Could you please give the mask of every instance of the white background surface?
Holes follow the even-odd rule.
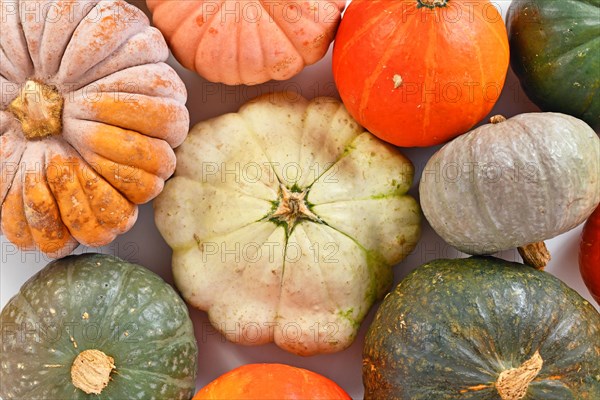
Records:
[[[365,320],[354,344],[346,350],[337,354],[316,356],[305,358],[286,353],[273,345],[254,347],[245,347],[229,343],[211,327],[204,312],[191,308],[190,312],[199,346],[198,389],[230,369],[243,364],[258,362],[278,362],[306,368],[325,375],[337,382],[355,399],[362,398],[361,355],[365,332],[371,321],[378,303]],[[333,83],[330,50],[326,57],[318,63],[305,69],[302,73],[290,81],[280,82],[269,82],[258,87],[231,87],[207,82],[196,74],[182,69],[172,57],[169,62],[180,74],[188,89],[188,103],[192,124],[228,112],[234,112],[244,103],[259,94],[282,90],[292,90],[300,93],[309,99],[318,96],[338,96]],[[168,282],[173,283],[170,265],[171,250],[162,239],[154,224],[152,206],[147,204],[140,207],[139,219],[133,229],[120,237],[113,243],[101,249],[78,248],[76,253],[96,251],[112,254],[147,267],[159,274]],[[35,252],[19,252],[1,236],[0,305],[4,306],[26,280],[46,265],[50,260]],[[595,305],[579,274],[577,258],[581,227],[546,242],[553,258],[546,270],[559,278]],[[435,234],[423,217],[423,234],[418,246],[411,255],[394,269],[397,283],[410,271],[423,263],[436,258],[453,258],[465,256],[447,244]],[[527,99],[513,74],[509,73],[503,93],[492,114],[502,114],[508,117],[524,112],[538,111]],[[414,148],[401,150],[416,166],[415,182],[410,194],[418,198],[418,179],[427,160],[440,146],[430,148]],[[498,255],[511,261],[521,261],[516,249]],[[505,14],[511,1],[495,1],[496,6]],[[129,1],[148,12],[142,0]]]

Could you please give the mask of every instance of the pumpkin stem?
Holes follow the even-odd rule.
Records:
[[[46,137],[60,134],[62,131],[62,112],[64,100],[57,89],[39,82],[32,80],[28,80],[23,87],[20,93],[10,104],[8,108],[21,123],[23,134],[28,140],[41,139]]]
[[[526,396],[527,390],[529,385],[535,378],[541,370],[543,365],[543,359],[537,350],[532,357],[517,368],[512,368],[501,372],[496,382],[496,388],[502,400],[519,400]]]
[[[539,270],[543,270],[551,259],[551,256],[544,242],[538,242],[529,244],[524,246],[518,247],[519,254],[520,254],[525,264],[529,265]]]
[[[283,222],[287,225],[287,233],[290,234],[294,227],[298,222],[299,220],[306,219],[316,222],[321,222],[320,218],[310,210],[305,200],[307,194],[306,190],[302,192],[294,192],[290,190],[284,185],[280,183],[279,203],[275,211],[268,219],[272,221]]]
[[[428,8],[433,9],[436,7],[444,7],[448,4],[446,3],[450,0],[417,0],[418,5],[417,8],[425,7]]]
[[[87,394],[100,394],[107,385],[110,379],[110,375],[115,367],[113,358],[98,350],[85,350],[78,355],[73,362],[71,369],[71,377],[73,385]]]
[[[490,118],[490,123],[493,124],[498,124],[507,120],[503,115],[495,115]]]

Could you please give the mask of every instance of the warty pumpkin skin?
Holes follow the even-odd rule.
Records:
[[[585,221],[600,201],[600,140],[594,131],[584,122],[568,115],[553,113],[530,113],[518,115],[505,121],[482,126],[450,142],[431,157],[423,172],[419,188],[421,204],[425,216],[435,231],[447,242],[458,249],[469,254],[488,254],[546,240],[570,230]]]
[[[333,54],[333,75],[342,100],[352,116],[368,130],[383,140],[402,147],[429,146],[443,143],[469,130],[489,113],[498,99],[503,88],[509,63],[508,37],[502,18],[494,5],[486,0],[352,0],[345,13],[336,36]]]
[[[185,106],[187,95],[185,87],[173,69],[163,62],[168,58],[168,48],[160,32],[149,25],[147,17],[139,10],[123,1],[104,1],[52,2],[32,0],[2,0],[0,84],[0,152],[2,167],[0,184],[1,228],[7,239],[23,250],[37,249],[54,257],[68,255],[79,243],[94,247],[105,245],[132,226],[137,216],[137,204],[148,202],[161,191],[165,180],[173,173],[175,166],[173,147],[178,146],[186,136],[189,125],[189,115]]]
[[[596,302],[600,305],[600,207],[599,205],[586,222],[583,228],[579,254],[579,264],[582,277],[586,285]]]
[[[309,102],[294,92],[265,95],[249,102],[236,112],[197,124],[177,152],[178,164],[175,174],[154,202],[156,226],[173,250],[173,272],[176,285],[190,304],[207,312],[213,325],[231,341],[251,345],[273,342],[285,350],[302,355],[340,351],[351,344],[365,315],[375,300],[383,295],[393,281],[393,267],[415,248],[420,232],[420,214],[417,202],[406,194],[411,185],[414,172],[412,164],[394,148],[380,141],[357,124],[338,100],[320,97]]]
[[[207,0],[146,0],[153,17],[153,22],[164,34],[177,60],[185,67],[196,72],[209,81],[236,85],[240,84],[253,85],[262,83],[272,79],[277,80],[289,79],[301,71],[305,66],[313,64],[324,57],[335,35],[346,0],[299,1],[295,0],[260,0],[256,1],[238,0],[217,1]]]
[[[305,369],[282,364],[248,364],[228,372],[213,381],[196,393],[193,400],[221,400],[225,399],[246,400],[291,400],[295,399],[326,400],[351,400],[350,396],[334,382],[323,376]]]
[[[194,394],[197,357],[197,345],[187,307],[174,290],[159,277],[145,268],[108,255],[86,254],[68,257],[52,262],[24,284],[18,294],[9,301],[1,313],[2,340],[0,356],[0,395],[4,400],[81,399],[102,399],[119,400],[135,398],[153,400],[177,399],[188,400]],[[92,366],[98,371],[102,365],[91,360],[108,359],[113,366],[107,368],[99,386],[95,387],[101,377],[93,372]]]
[[[383,301],[367,334],[363,356],[363,379],[365,386],[365,399],[412,400],[446,399],[563,400],[600,399],[600,314],[576,292],[551,275],[527,266],[490,257],[473,257],[468,259],[436,260],[423,265],[407,276]]]
[[[600,129],[600,0],[564,0],[560,1],[538,0],[513,0],[507,14],[507,22],[511,52],[511,65],[529,98],[543,110],[565,113],[582,119],[596,129]]]

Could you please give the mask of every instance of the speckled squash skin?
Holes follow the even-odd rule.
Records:
[[[432,156],[424,168],[419,187],[421,205],[426,218],[435,231],[448,243],[466,253],[475,255],[488,254],[549,239],[572,229],[585,221],[600,201],[600,140],[595,132],[581,120],[560,113],[529,113],[515,116],[503,122],[484,125],[450,142]]]
[[[539,0],[513,0],[506,17],[508,29],[511,53],[511,64],[529,98],[545,111],[553,111],[565,113],[581,118],[596,129],[600,128],[600,30],[600,0],[563,0],[559,1]]]
[[[212,324],[230,340],[247,346],[274,342],[283,349],[301,355],[336,352],[348,347],[355,338],[362,320],[374,302],[385,294],[393,282],[393,267],[414,249],[419,238],[421,217],[418,204],[407,192],[411,186],[414,170],[411,162],[395,148],[380,141],[356,123],[339,101],[331,98],[304,99],[296,93],[286,92],[263,95],[245,104],[239,111],[202,122],[195,126],[177,152],[178,164],[174,177],[168,181],[162,194],[154,201],[156,226],[173,250],[173,279],[185,300],[197,308],[207,311]],[[297,196],[295,205],[286,209],[286,196]],[[290,210],[296,210],[297,218],[290,218]]]
[[[191,321],[184,303],[170,286],[149,270],[107,255],[88,254],[77,256],[70,256],[50,264],[24,284],[19,293],[11,299],[1,313],[2,337],[0,379],[0,396],[4,399],[33,400],[40,399],[105,399],[118,400],[138,398],[147,400],[190,399],[194,393],[197,357],[197,346]],[[87,395],[72,384],[70,370],[76,355],[88,349],[97,349],[114,358],[115,369],[110,376],[110,381],[100,395]]]
[[[165,181],[173,173],[176,161],[173,149],[183,141],[189,129],[189,115],[185,105],[187,94],[185,86],[174,70],[165,63],[169,55],[168,47],[159,30],[150,26],[148,19],[141,10],[122,0],[49,1],[45,0],[1,0],[0,5],[0,141],[0,229],[6,238],[22,250],[38,250],[55,259],[70,254],[80,243],[90,247],[104,246],[132,227],[138,216],[137,205],[151,201],[162,189]],[[32,129],[31,120],[39,120],[38,129]]]
[[[524,400],[575,400],[600,398],[600,314],[576,292],[551,275],[520,264],[489,257],[473,257],[468,259],[438,260],[422,265],[405,278],[384,300],[367,334],[364,350],[363,376],[366,399],[409,400],[477,399],[500,400],[495,384],[502,371],[518,367],[538,351],[543,361],[542,368],[529,385]]]

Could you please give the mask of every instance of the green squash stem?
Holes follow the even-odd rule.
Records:
[[[71,369],[71,377],[73,385],[87,394],[94,394],[99,395],[108,384],[110,380],[110,375],[115,367],[113,358],[98,350],[85,350],[78,355],[73,362]]]
[[[537,350],[533,356],[519,367],[506,370],[500,374],[496,382],[496,388],[502,400],[519,400],[525,397],[527,393],[528,386],[535,378],[541,370],[543,365],[543,359]]]

